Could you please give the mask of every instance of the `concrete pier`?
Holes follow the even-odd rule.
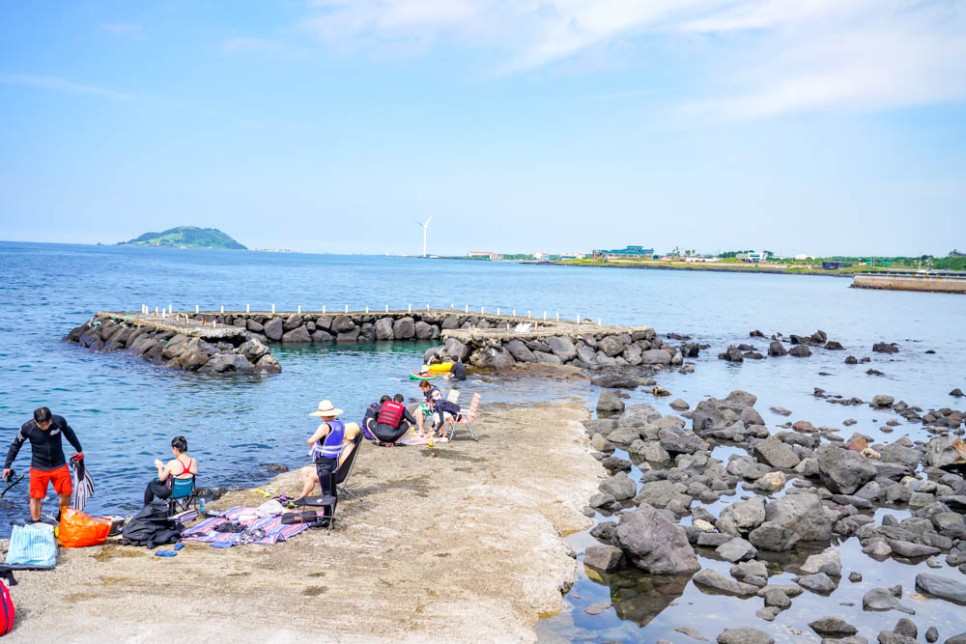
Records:
[[[860,273],[853,276],[852,288],[859,288],[954,293],[966,294],[966,273],[928,271],[916,272],[895,271],[897,272]]]

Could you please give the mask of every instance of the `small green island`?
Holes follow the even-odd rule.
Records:
[[[181,226],[158,233],[149,232],[129,241],[117,243],[121,246],[140,246],[184,248],[247,250],[247,247],[241,244],[226,234],[214,228],[202,228],[190,226]]]

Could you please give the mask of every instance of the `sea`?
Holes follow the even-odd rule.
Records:
[[[880,441],[929,439],[920,425],[865,405],[844,408],[814,395],[815,390],[865,400],[884,393],[925,410],[966,405],[948,392],[966,386],[966,299],[963,295],[853,289],[849,279],[839,277],[542,265],[445,259],[0,242],[0,449],[6,450],[19,426],[41,405],[66,418],[79,436],[96,489],[86,508],[96,514],[123,515],[137,511],[155,458],[168,459],[172,437],[183,434],[200,466],[200,486],[238,488],[266,486],[279,466],[294,468],[307,464],[304,440],[315,426],[309,413],[325,398],[356,420],[382,394],[418,395],[407,374],[418,366],[429,343],[397,342],[376,345],[272,347],[284,371],[270,378],[206,377],[149,364],[124,353],[98,354],[64,342],[65,334],[98,312],[149,309],[319,311],[441,308],[654,327],[659,335],[677,334],[708,345],[693,362],[694,373],[662,372],[655,379],[673,395],[658,399],[642,388],[631,392],[627,404],[645,402],[669,414],[668,402],[680,398],[692,405],[742,389],[758,396],[757,408],[771,428],[788,421],[808,420],[818,427],[837,427],[845,439],[857,431]],[[766,630],[778,641],[820,641],[806,626],[810,619],[848,611],[849,621],[875,635],[884,623],[881,615],[861,612],[861,595],[873,586],[902,584],[921,624],[935,623],[947,636],[966,628],[959,606],[914,596],[914,574],[931,570],[923,564],[865,558],[854,538],[839,544],[845,572],[861,570],[864,582],[843,581],[828,599],[807,593],[771,623],[754,617],[762,600],[708,595],[689,582],[661,585],[643,574],[601,576],[579,566],[577,583],[567,596],[568,609],[536,625],[543,641],[689,641],[678,629],[691,626],[713,640],[723,626],[737,622]],[[593,410],[601,391],[588,383],[561,383],[527,379],[508,382],[471,376],[464,388],[480,392],[487,402],[525,403],[580,398]],[[766,353],[767,340],[749,337],[753,332],[807,335],[821,329],[845,351],[814,349],[811,358],[782,357],[731,364],[716,357],[731,344],[749,343]],[[0,535],[28,516],[26,480],[0,498]],[[566,537],[580,559],[594,539],[584,532]],[[781,561],[772,582],[791,581],[796,561]],[[702,554],[701,564],[728,575],[728,564]],[[30,448],[25,446],[13,465],[19,473],[28,470]],[[872,353],[875,342],[896,342],[898,354]],[[846,355],[871,358],[866,364],[845,365]],[[769,410],[774,406],[793,411],[788,419]],[[963,580],[955,567],[937,571]],[[879,510],[904,518],[904,510]],[[727,461],[728,448],[714,453]],[[596,521],[615,519],[598,513]]]

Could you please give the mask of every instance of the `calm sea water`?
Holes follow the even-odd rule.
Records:
[[[792,418],[835,427],[851,416],[860,422],[852,430],[891,440],[903,435],[924,436],[919,425],[901,425],[889,436],[878,430],[893,414],[827,404],[811,395],[814,387],[866,400],[881,392],[926,407],[958,406],[948,391],[966,385],[965,296],[849,289],[849,280],[826,277],[586,268],[362,256],[342,256],[108,247],[0,242],[0,449],[5,449],[17,428],[42,404],[67,418],[80,435],[98,491],[87,506],[91,512],[118,514],[136,510],[155,458],[168,458],[170,438],[183,433],[202,466],[202,485],[256,486],[272,478],[266,466],[278,463],[294,467],[305,464],[304,439],[314,426],[308,413],[325,397],[355,418],[381,393],[417,393],[406,377],[428,345],[393,343],[372,347],[274,348],[284,370],[280,376],[258,380],[205,378],[143,363],[124,354],[94,354],[61,341],[66,332],[100,310],[137,310],[142,304],[179,310],[212,309],[296,310],[384,308],[466,307],[573,319],[578,316],[615,324],[648,324],[662,334],[677,332],[713,346],[697,360],[694,374],[666,373],[658,381],[675,395],[659,401],[636,391],[629,402],[650,402],[668,414],[667,401],[680,396],[692,404],[742,388],[759,396],[758,409],[772,426],[786,420],[767,411],[776,404],[794,411]],[[592,618],[580,608],[618,592],[648,596],[629,581],[610,587],[582,575],[571,597],[575,609],[541,625],[541,637],[576,640],[657,639],[688,620],[697,603],[706,612],[753,615],[759,604],[704,596],[691,585],[671,605],[645,620],[612,608]],[[846,352],[818,351],[809,359],[785,358],[731,365],[715,358],[729,343],[746,342],[752,329],[807,335],[820,328],[846,347]],[[592,407],[600,391],[591,386],[536,383],[494,384],[471,379],[466,387],[482,391],[487,401],[524,401],[584,397]],[[0,522],[6,532],[10,520],[27,516],[26,483],[0,500]],[[896,341],[901,352],[891,356],[870,353],[873,342]],[[870,365],[846,366],[843,361],[847,354],[873,357]],[[29,465],[29,448],[23,450],[14,467],[23,472]],[[593,540],[579,534],[572,539],[578,550]],[[788,628],[781,616],[770,629]],[[885,375],[866,376],[869,366]]]

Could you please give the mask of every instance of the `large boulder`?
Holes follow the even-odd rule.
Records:
[[[651,349],[642,352],[640,358],[641,364],[650,365],[670,365],[674,355],[662,349]]]
[[[961,605],[966,605],[966,583],[949,577],[926,573],[921,573],[916,576],[915,583],[917,588],[931,595],[942,598]]]
[[[624,401],[612,390],[604,389],[601,393],[597,405],[597,413],[603,415],[610,415],[619,414],[624,411],[625,405]]]
[[[850,450],[829,445],[825,445],[818,450],[818,457],[819,475],[822,482],[833,494],[853,494],[866,483],[876,477],[876,468],[867,458],[856,452]]]
[[[748,541],[761,550],[775,552],[781,552],[791,550],[801,539],[799,535],[793,531],[777,523],[771,522],[764,522],[758,527],[751,531],[748,536]]]
[[[356,327],[355,323],[349,316],[337,316],[332,320],[330,330],[336,334],[347,333],[353,331]]]
[[[622,472],[618,473],[603,480],[599,486],[599,489],[602,493],[611,495],[615,500],[620,501],[632,498],[637,491],[636,483],[628,477],[626,473]]]
[[[674,574],[691,573],[700,569],[700,565],[688,540],[684,528],[674,523],[663,514],[646,503],[633,512],[623,512],[616,533],[619,544],[633,565],[652,574]]]
[[[280,341],[284,332],[284,325],[282,319],[278,317],[274,317],[264,325],[264,335],[271,341],[276,342]]]
[[[831,521],[825,512],[820,497],[814,492],[803,492],[795,494],[787,494],[766,505],[765,511],[767,521],[788,529],[795,533],[804,541],[829,542],[832,530]]]
[[[561,361],[565,363],[577,356],[577,350],[570,338],[563,336],[551,336],[547,341],[553,354],[560,358]]]
[[[927,464],[936,467],[942,467],[956,463],[961,463],[966,462],[966,457],[958,452],[956,448],[958,439],[956,436],[935,437],[927,444],[925,458]]]
[[[501,347],[488,347],[473,354],[470,361],[477,367],[493,369],[498,371],[512,368],[515,363],[514,359],[510,353]]]
[[[458,358],[464,362],[470,354],[470,348],[460,341],[454,338],[449,338],[445,340],[441,353],[454,359]]]
[[[758,460],[776,468],[791,469],[798,465],[801,459],[795,453],[790,446],[773,435],[767,439],[756,444],[753,448],[754,454]]]
[[[393,323],[393,335],[395,339],[407,340],[415,338],[415,322],[413,318],[408,316],[395,320]]]
[[[760,525],[765,519],[765,498],[757,496],[747,500],[734,503],[722,510],[717,521],[718,529],[729,534],[736,535],[746,534]]]
[[[626,408],[619,421],[619,427],[643,427],[660,419],[662,415],[655,408],[647,404],[635,404]]]
[[[312,341],[312,338],[305,326],[299,326],[283,334],[281,341],[284,343],[308,343]]]
[[[384,317],[377,320],[374,327],[375,335],[376,340],[385,341],[394,339],[393,328],[393,319],[389,317]]]
[[[605,336],[597,341],[597,349],[608,357],[615,357],[621,354],[624,349],[624,344],[617,336]]]
[[[438,332],[435,326],[424,321],[420,320],[415,323],[415,338],[418,340],[428,340],[438,336]]]
[[[512,339],[505,344],[504,347],[512,356],[517,362],[536,362],[536,358],[531,350],[521,341],[517,339]]]

